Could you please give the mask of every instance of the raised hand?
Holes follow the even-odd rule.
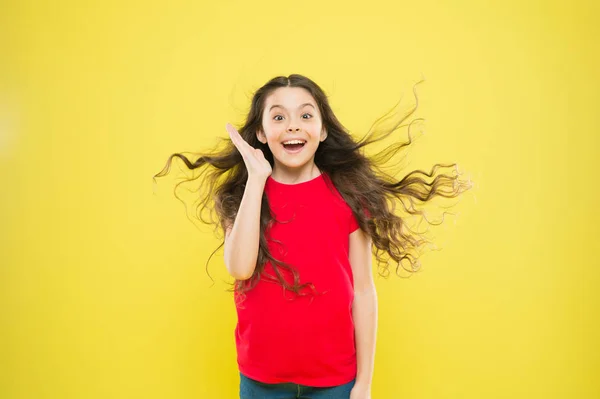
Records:
[[[272,173],[272,167],[260,149],[254,148],[244,140],[235,128],[230,123],[226,123],[226,128],[233,143],[241,154],[247,169],[249,178],[267,179]]]

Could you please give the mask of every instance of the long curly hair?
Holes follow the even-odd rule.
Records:
[[[253,147],[261,149],[267,160],[274,166],[273,155],[267,144],[259,141],[256,134],[261,127],[266,98],[275,90],[282,87],[299,87],[308,91],[317,103],[324,127],[328,133],[327,139],[320,143],[314,157],[315,166],[328,175],[337,190],[350,207],[361,229],[371,237],[379,274],[384,277],[390,276],[390,262],[395,263],[395,272],[398,276],[401,268],[411,273],[418,271],[420,264],[418,257],[420,247],[429,242],[422,234],[411,229],[406,221],[409,215],[426,217],[419,207],[437,196],[453,199],[473,186],[470,180],[462,180],[456,164],[435,164],[430,171],[414,170],[399,180],[394,176],[399,172],[391,173],[385,171],[387,164],[398,152],[412,143],[410,131],[412,125],[422,119],[418,118],[407,125],[402,124],[417,110],[418,104],[415,88],[421,81],[416,83],[413,91],[417,100],[415,106],[388,128],[380,127],[389,117],[390,112],[375,121],[367,133],[359,140],[355,140],[350,133],[337,119],[323,90],[309,78],[298,74],[273,77],[255,92],[244,124],[236,127],[241,136]],[[195,180],[200,182],[196,212],[198,219],[207,224],[212,224],[224,236],[226,226],[233,224],[243,196],[248,174],[243,158],[230,139],[219,138],[224,148],[215,148],[208,153],[194,154],[193,161],[182,153],[174,153],[169,157],[165,166],[154,178],[164,176],[169,172],[173,159],[178,157],[191,170],[202,168],[200,174],[180,182],[175,187],[175,196],[183,202],[177,194],[177,186]],[[267,196],[263,193],[261,206],[259,250],[254,274],[247,280],[234,280],[233,291],[242,296],[256,285],[261,277],[271,279],[298,295],[305,295],[301,290],[306,286],[315,289],[311,282],[300,284],[299,274],[295,267],[273,257],[269,250],[267,232],[274,219],[270,209]],[[408,125],[408,142],[396,142],[370,156],[365,155],[363,147],[385,139],[397,130]],[[276,276],[268,276],[263,272],[266,262],[271,262]],[[293,277],[293,283],[283,277],[281,270],[287,270]],[[396,210],[399,203],[405,215],[399,215]],[[451,174],[440,173],[444,169],[453,169]],[[205,218],[205,211],[209,211],[209,218]],[[211,255],[224,245],[224,241]]]

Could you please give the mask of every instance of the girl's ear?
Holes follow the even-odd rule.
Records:
[[[327,135],[327,131],[326,131],[325,127],[323,127],[321,133],[320,141],[322,142],[326,139]]]
[[[261,143],[266,144],[267,142],[266,136],[262,130],[263,129],[259,129],[256,134],[256,135],[258,139]]]

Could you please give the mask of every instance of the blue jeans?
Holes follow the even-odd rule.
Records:
[[[350,393],[355,383],[355,380],[342,385],[331,387],[313,387],[291,383],[266,384],[249,378],[240,373],[240,399],[294,399],[298,398],[305,399],[349,399]]]

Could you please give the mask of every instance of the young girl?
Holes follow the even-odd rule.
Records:
[[[457,166],[436,164],[430,174],[416,169],[398,182],[379,167],[409,143],[394,144],[368,159],[360,148],[387,137],[400,126],[401,121],[378,137],[374,132],[357,142],[336,118],[322,89],[306,76],[294,75],[274,77],[255,92],[245,124],[237,130],[227,123],[230,141],[223,151],[198,157],[193,163],[181,154],[173,154],[157,177],[168,173],[173,157],[181,158],[190,170],[210,165],[203,186],[210,188],[199,204],[203,209],[213,204],[224,236],[224,259],[227,270],[235,280],[234,295],[238,319],[235,334],[240,380],[240,398],[323,398],[370,399],[376,342],[377,298],[371,270],[372,245],[383,275],[389,274],[389,260],[382,262],[384,252],[397,263],[396,272],[404,259],[410,261],[412,273],[419,267],[415,252],[425,241],[407,227],[404,220],[394,212],[398,202],[409,215],[423,214],[415,206],[414,200],[425,202],[436,196],[455,197],[470,187],[470,182],[460,181],[457,175],[440,174],[434,177],[438,168]]]

